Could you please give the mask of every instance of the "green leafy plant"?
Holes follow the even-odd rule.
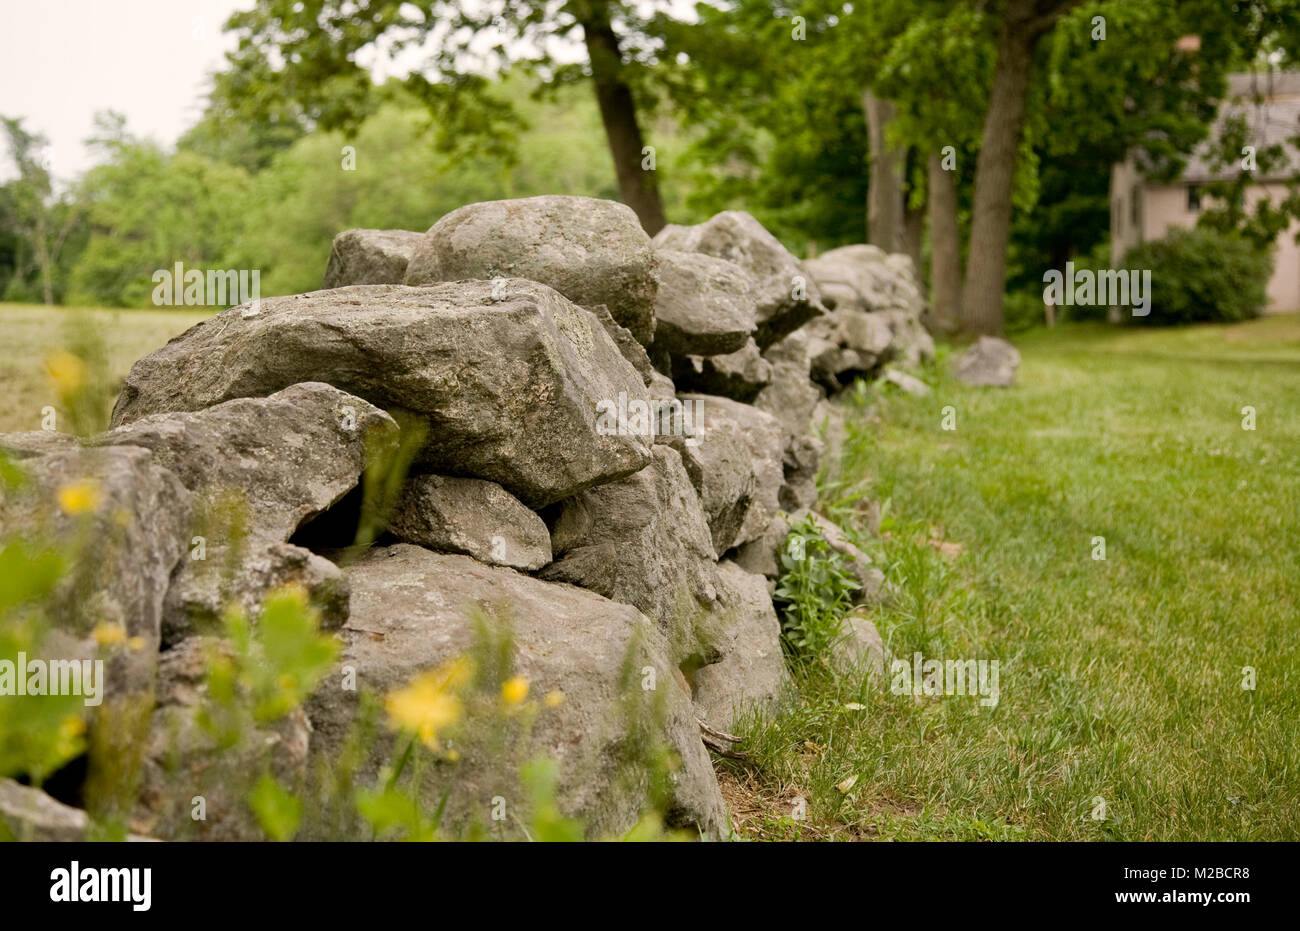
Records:
[[[824,656],[842,635],[844,617],[852,606],[853,594],[861,587],[848,569],[845,557],[832,549],[810,516],[791,526],[781,556],[782,572],[774,597],[781,610],[784,642],[789,653],[798,659]]]

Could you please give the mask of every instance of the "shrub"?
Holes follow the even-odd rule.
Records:
[[[1136,322],[1165,325],[1199,322],[1234,322],[1258,316],[1265,305],[1267,283],[1272,273],[1272,257],[1239,236],[1206,229],[1171,230],[1163,239],[1146,242],[1132,248],[1125,257],[1124,265],[1130,269],[1151,271],[1150,313],[1144,317],[1131,317]]]

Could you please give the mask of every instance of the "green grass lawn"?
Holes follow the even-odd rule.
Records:
[[[212,311],[74,309],[36,305],[0,304],[0,322],[4,335],[4,347],[0,357],[0,432],[41,429],[43,407],[54,406],[62,419],[64,413],[43,364],[50,351],[74,347],[95,359],[107,384],[103,393],[105,422],[116,392],[115,388],[135,360],[166,343],[171,338],[210,315]]]
[[[856,409],[845,454],[848,484],[824,494],[830,512],[851,524],[858,495],[885,501],[882,539],[865,541],[899,591],[892,603],[873,616],[896,657],[1000,660],[1000,702],[991,710],[969,697],[893,695],[887,681],[810,679],[790,712],[746,728],[754,757],[747,763],[727,762],[726,788],[748,836],[928,839],[1296,840],[1300,829],[1300,316],[1286,316],[1237,325],[1147,331],[1078,326],[1021,338],[1023,362],[1015,389],[974,389],[955,384],[940,364],[928,376],[936,391],[925,399],[889,392]],[[943,407],[955,408],[956,430],[941,430]],[[1243,406],[1256,409],[1257,429],[1243,430]],[[1105,537],[1105,561],[1093,559],[1093,537]],[[791,818],[798,796],[807,799],[807,819]],[[1242,689],[1246,666],[1255,669],[1255,689]]]

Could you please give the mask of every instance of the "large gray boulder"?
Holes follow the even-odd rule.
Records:
[[[396,444],[399,430],[392,417],[365,401],[319,381],[295,384],[265,398],[237,398],[200,411],[152,414],[87,441],[94,446],[144,446],[196,496],[195,518],[185,557],[179,564],[166,599],[162,624],[163,643],[171,644],[197,631],[216,629],[229,602],[237,602],[253,620],[259,615],[262,601],[274,587],[299,584],[309,593],[327,627],[338,627],[346,616],[347,590],[339,571],[331,562],[286,542],[299,527],[337,502],[356,486],[368,463]]]
[[[561,692],[561,701],[541,703],[530,729],[508,732],[518,751],[506,757],[492,744],[502,725],[468,719],[452,738],[460,759],[440,766],[446,777],[425,781],[425,810],[435,810],[450,787],[443,824],[456,829],[478,824],[516,836],[516,818],[527,821],[528,793],[516,780],[519,762],[543,754],[559,763],[558,804],[566,815],[584,818],[589,838],[616,836],[633,825],[648,802],[647,765],[629,754],[665,745],[677,763],[671,779],[670,822],[697,827],[709,838],[724,834],[725,811],[690,701],[659,632],[633,608],[571,586],[543,582],[508,569],[486,566],[465,556],[437,554],[409,544],[374,550],[348,570],[353,593],[351,618],[341,634],[345,644],[341,664],[355,671],[357,691],[341,688],[342,675],[330,677],[307,704],[313,728],[312,753],[318,760],[333,761],[343,746],[363,692],[386,693],[407,685],[418,674],[464,655],[473,655],[478,647],[474,611],[498,631],[508,629],[516,651],[507,674],[528,680],[530,700]],[[504,802],[509,818],[498,824],[490,819],[496,797]],[[500,701],[489,680],[485,697],[489,709]],[[373,776],[381,760],[372,758],[368,770]],[[477,705],[467,698],[467,714]]]
[[[764,348],[824,311],[817,286],[810,271],[752,216],[744,211],[725,211],[700,224],[689,226],[668,225],[654,237],[656,249],[696,252],[727,260],[741,267],[752,279],[752,295],[756,304],[756,340],[760,348]]]
[[[60,548],[71,559],[71,570],[60,580],[50,612],[57,630],[79,643],[74,655],[94,655],[93,629],[101,625],[116,625],[139,645],[111,656],[107,669],[109,692],[147,691],[152,685],[155,658],[160,645],[163,604],[172,571],[182,557],[188,538],[193,496],[173,473],[155,463],[150,451],[137,447],[95,449],[72,448],[26,459],[20,465],[26,477],[21,487],[0,496],[0,538],[15,536]]]
[[[244,316],[249,307],[237,307],[202,322],[134,365],[113,413],[113,424],[120,426],[157,412],[199,410],[233,398],[266,396],[302,380],[321,379],[384,408],[402,408],[427,420],[432,428],[418,460],[430,470],[495,480],[533,508],[641,469],[648,460],[649,438],[598,429],[597,406],[626,398],[645,399],[646,386],[594,316],[543,284],[513,278],[505,282],[464,281],[419,288],[388,285],[357,286],[261,301],[256,315]]]
[[[655,445],[650,465],[632,476],[589,489],[564,502],[552,527],[552,549],[556,561],[542,571],[541,578],[579,585],[612,600],[632,605],[657,623],[667,637],[675,658],[712,653],[709,613],[716,604],[718,595],[715,551],[702,505],[677,452],[667,446]]]
[[[735,352],[743,348],[756,330],[755,307],[748,275],[734,263],[706,254],[673,250],[658,250],[660,282],[655,306],[656,326],[654,346],[656,351],[677,355],[711,356]]]
[[[486,563],[524,570],[537,570],[551,562],[551,546],[549,532],[544,521],[496,483],[482,480],[431,475],[417,475],[409,477],[387,528],[397,539],[442,552],[466,554]]]
[[[718,566],[721,580],[731,599],[719,645],[720,659],[695,671],[692,677],[694,703],[701,719],[716,729],[730,730],[739,712],[755,708],[769,712],[775,709],[789,681],[780,640],[781,629],[764,576],[748,572],[726,559]]]
[[[1007,340],[982,335],[972,346],[953,358],[952,364],[955,377],[963,383],[974,386],[1011,387],[1014,383],[1021,355]]]
[[[702,422],[691,441],[677,436],[665,441],[680,453],[687,473],[700,497],[708,522],[716,554],[719,558],[729,550],[760,535],[779,507],[778,494],[783,481],[783,435],[781,426],[775,418],[754,407],[725,398],[685,394],[680,399],[698,402]]]
[[[401,230],[350,229],[335,235],[322,285],[323,290],[362,284],[402,284],[410,258],[424,239],[423,233]]]
[[[302,523],[336,503],[355,486],[369,462],[397,443],[399,428],[390,415],[365,401],[322,382],[303,382],[263,397],[241,397],[198,411],[149,414],[88,441],[99,446],[140,446],[151,450],[157,463],[169,469],[210,508],[237,507],[243,511],[250,539],[261,542],[286,541]]]
[[[645,345],[653,339],[657,282],[655,257],[648,238],[630,207],[616,202],[575,196],[550,195],[470,204],[443,216],[429,231],[411,259],[404,281],[411,286],[464,279],[523,278],[546,284],[581,306],[605,304],[615,320]]]

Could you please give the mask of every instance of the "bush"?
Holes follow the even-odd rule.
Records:
[[[1272,273],[1273,261],[1269,253],[1261,251],[1239,236],[1206,229],[1171,230],[1163,239],[1138,244],[1126,254],[1124,264],[1128,269],[1151,270],[1150,313],[1144,317],[1131,317],[1136,322],[1165,325],[1199,322],[1234,322],[1258,316],[1267,302],[1266,287]]]

